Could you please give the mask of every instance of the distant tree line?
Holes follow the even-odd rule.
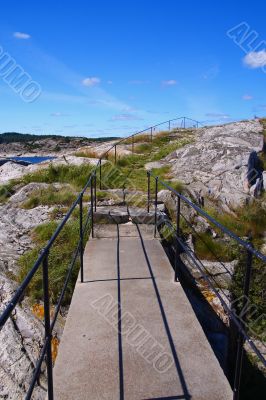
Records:
[[[109,141],[114,139],[118,139],[119,138],[109,137],[96,138],[76,137],[65,136],[53,135],[42,135],[24,134],[13,132],[8,132],[0,134],[0,144],[17,143],[23,143],[47,139],[53,139],[59,141],[63,141],[66,143],[70,143],[71,141],[75,141],[80,140],[82,143],[83,141],[90,142],[102,142]]]

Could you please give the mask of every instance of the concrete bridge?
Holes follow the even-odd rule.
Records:
[[[125,224],[100,224],[95,226],[94,238],[89,240],[84,253],[84,283],[78,278],[67,319],[54,370],[54,392],[56,400],[78,399],[83,400],[157,400],[161,399],[226,400],[232,399],[232,390],[197,319],[180,283],[174,281],[173,269],[158,238],[154,238],[154,224],[142,224],[129,222]]]

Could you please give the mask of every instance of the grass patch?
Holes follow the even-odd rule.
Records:
[[[206,209],[206,212],[212,216],[216,219],[223,225],[233,232],[242,237],[251,235],[255,239],[263,237],[265,231],[266,221],[266,211],[258,200],[253,202],[254,203],[238,208],[234,211],[235,215],[225,213],[222,214],[216,210],[212,209]],[[214,227],[214,229],[218,229]]]
[[[135,147],[134,152],[138,154],[145,154],[150,153],[153,147],[152,143],[142,143]]]
[[[209,233],[203,233],[196,237],[195,246],[195,251],[197,256],[201,259],[211,261],[215,261],[219,260],[225,262],[233,261],[236,257],[234,250],[233,252],[234,247],[224,243],[218,239],[214,239]]]
[[[57,183],[69,183],[73,185],[77,189],[82,189],[87,182],[94,167],[90,165],[84,164],[80,166],[66,165],[68,166],[63,165],[57,166],[50,165],[49,167],[24,176],[21,180],[25,185],[32,182]]]
[[[192,143],[192,140],[188,138],[186,139],[176,140],[169,143],[165,144],[159,148],[157,149],[156,153],[152,155],[151,161],[156,161],[160,160],[168,155],[172,153],[176,150],[186,145],[187,144]]]
[[[266,341],[266,294],[265,290],[266,284],[266,265],[260,260],[255,257],[253,257],[252,273],[250,291],[250,305],[252,305],[252,311],[248,313],[247,318],[248,325],[251,335],[260,339]],[[236,266],[231,287],[231,291],[234,299],[240,299],[234,303],[239,313],[243,306],[243,295],[244,279],[246,268],[247,258],[246,252],[241,250],[238,265]],[[255,241],[254,246],[258,247]]]
[[[14,188],[14,186],[11,182],[10,184],[2,185],[0,185],[0,203],[5,203],[8,199],[10,197],[15,193]]]
[[[99,158],[99,156],[96,151],[89,149],[88,150],[84,150],[77,152],[74,154],[76,157],[93,158]]]
[[[137,143],[150,141],[151,137],[150,135],[146,134],[140,134],[138,135],[137,135],[132,138],[128,138],[122,141],[121,144],[132,144],[132,142]]]
[[[51,302],[55,304],[61,292],[72,256],[79,239],[79,222],[78,218],[72,218],[65,226],[49,252],[49,286]],[[20,268],[18,278],[19,282],[23,281],[27,274],[32,268],[40,253],[54,232],[57,227],[57,223],[54,221],[37,226],[33,232],[33,236],[34,248],[21,256],[18,263]],[[40,267],[34,276],[28,287],[27,292],[33,302],[43,299],[42,268]],[[71,299],[78,273],[79,267],[79,262],[77,262],[73,270],[64,299],[64,304],[69,304]]]
[[[27,209],[31,209],[41,205],[45,205],[50,206],[54,205],[71,206],[76,199],[78,195],[69,188],[63,188],[58,190],[52,187],[48,188],[37,191],[31,194],[30,198],[23,204],[23,208]]]

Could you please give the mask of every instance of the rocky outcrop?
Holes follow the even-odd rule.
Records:
[[[245,186],[248,158],[252,150],[261,151],[263,143],[262,128],[261,124],[257,121],[246,121],[219,126],[204,128],[198,130],[195,142],[177,150],[165,158],[166,161],[171,163],[174,177],[185,183],[186,187],[191,193],[193,197],[203,196],[219,202],[231,208],[244,204],[250,195]]]
[[[31,306],[25,299],[22,305],[17,307],[8,321],[0,333],[0,398],[22,400],[29,385],[32,374],[38,358],[43,341],[43,323],[33,315]],[[9,203],[0,206],[0,246],[1,250],[0,265],[0,312],[2,312],[5,306],[12,296],[17,286],[17,282],[14,282],[18,266],[17,261],[20,256],[31,247],[30,231],[36,226],[48,220],[51,209],[41,206],[31,210],[20,209],[17,205],[18,202],[23,200],[28,190],[21,190],[11,198]],[[35,390],[33,399],[45,399],[46,392],[43,390],[42,377],[40,383]],[[31,184],[31,189],[36,189],[36,184]]]

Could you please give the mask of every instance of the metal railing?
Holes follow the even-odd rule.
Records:
[[[234,325],[238,333],[236,357],[234,368],[233,387],[233,400],[239,400],[241,379],[243,363],[244,347],[246,342],[265,368],[266,368],[266,359],[248,334],[247,323],[247,311],[249,302],[251,279],[253,261],[255,257],[265,263],[264,267],[266,268],[266,256],[254,248],[251,242],[242,239],[207,213],[200,207],[178,192],[149,171],[147,173],[147,211],[150,212],[150,205],[154,203],[155,213],[155,225],[154,236],[156,236],[157,229],[160,229],[160,225],[166,224],[173,234],[175,247],[174,276],[174,280],[177,280],[179,257],[183,251],[198,270],[205,281],[217,297],[231,321]],[[189,246],[184,239],[181,228],[181,217],[185,223],[193,229],[192,225],[181,211],[181,204],[185,204],[188,208],[192,209],[210,223],[236,242],[246,253],[246,264],[244,277],[243,294],[243,302],[241,310],[238,313],[230,307],[231,300],[223,291],[223,297],[217,289],[215,278],[211,277],[203,263]],[[168,219],[158,221],[158,190],[159,184],[163,187],[171,192],[176,198],[176,226]],[[155,182],[155,191],[154,200],[151,199],[151,177]],[[217,258],[221,265],[228,271],[222,262]],[[265,343],[260,343],[265,347]]]
[[[136,133],[120,140],[113,145],[100,157],[85,186],[57,228],[49,241],[40,254],[34,265],[16,291],[0,316],[0,332],[11,315],[15,308],[21,301],[29,285],[37,272],[42,267],[43,296],[44,310],[44,330],[45,332],[43,345],[33,373],[25,399],[27,400],[31,399],[34,388],[39,379],[42,363],[46,360],[48,400],[53,400],[53,379],[52,342],[52,336],[55,325],[74,267],[79,257],[80,265],[80,271],[81,283],[84,279],[83,266],[84,240],[87,231],[94,237],[93,215],[96,210],[97,171],[99,170],[99,176],[98,180],[100,190],[102,179],[102,162],[113,148],[115,152],[115,164],[117,160],[117,146],[126,140],[132,139],[132,151],[134,151],[134,138],[138,135],[149,131],[151,141],[156,133],[156,128],[159,132],[166,123],[169,130],[177,128],[176,122],[180,121],[180,128],[184,128],[188,127],[189,123],[193,123],[193,128],[199,127],[200,122],[186,117],[181,117],[158,124]],[[79,238],[70,263],[68,267],[64,283],[56,305],[53,318],[51,318],[50,311],[51,306],[50,302],[49,285],[49,254],[56,240],[77,208],[79,209]],[[90,189],[90,204],[88,204],[88,212],[84,220],[84,193]]]
[[[94,191],[95,173],[92,173],[87,183],[59,225],[46,246],[43,249],[34,265],[21,284],[6,307],[0,318],[0,331],[8,319],[12,316],[12,312],[19,303],[24,295],[26,290],[34,277],[38,270],[42,267],[43,294],[44,312],[44,325],[45,335],[43,345],[39,358],[36,362],[36,365],[33,374],[25,399],[30,399],[37,381],[38,381],[42,363],[46,357],[47,380],[48,386],[48,399],[53,400],[53,375],[52,371],[53,367],[51,345],[53,332],[55,325],[74,266],[79,258],[80,266],[81,281],[83,282],[83,266],[84,238],[89,229],[93,230],[93,207]],[[68,267],[65,280],[55,308],[54,314],[52,320],[50,313],[49,276],[49,254],[56,240],[77,208],[79,208],[79,238],[70,263]],[[90,186],[91,192],[91,205],[88,209],[87,215],[84,220],[83,198],[86,191]]]

